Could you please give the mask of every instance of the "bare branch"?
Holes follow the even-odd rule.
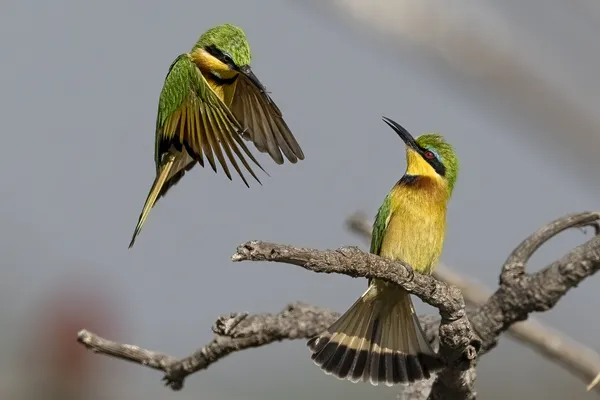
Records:
[[[525,320],[530,313],[550,310],[570,289],[575,287],[587,277],[595,273],[600,267],[600,236],[598,235],[538,272],[531,274],[525,273],[525,266],[535,250],[552,237],[569,228],[587,226],[596,227],[600,214],[592,212],[585,212],[571,215],[558,219],[540,229],[521,243],[508,258],[502,270],[499,289],[489,298],[487,302],[470,315],[471,320],[483,341],[483,348],[487,350],[495,346],[500,334],[505,331],[514,323]]]
[[[464,313],[464,303],[460,291],[456,288],[439,281],[430,276],[414,272],[409,265],[401,261],[392,261],[376,255],[364,252],[357,247],[352,246],[331,250],[320,250],[308,248],[303,248],[260,241],[250,241],[239,246],[232,258],[233,262],[246,261],[265,261],[292,264],[317,273],[336,273],[356,277],[382,280],[401,286],[410,293],[415,295],[447,315],[448,319],[460,319]]]
[[[577,342],[566,335],[551,328],[534,318],[530,316],[527,321],[518,322],[508,328],[508,334],[515,340],[528,346],[548,359],[562,365],[566,370],[582,379],[586,384],[594,379],[588,386],[588,390],[594,389],[600,393],[600,385],[596,385],[600,379],[600,355],[593,349]],[[492,294],[492,290],[480,283],[463,276],[441,262],[433,274],[436,278],[460,288],[467,305],[479,306],[485,303]],[[368,243],[371,239],[372,224],[364,213],[357,212],[349,217],[346,222],[348,229],[362,238]],[[597,235],[599,227],[595,226]]]
[[[174,358],[165,354],[153,351],[143,349],[135,345],[123,344],[106,339],[84,329],[80,331],[77,336],[77,341],[93,352],[140,364],[156,370],[166,371],[178,361]]]
[[[295,303],[289,305],[278,314],[260,314],[250,315],[246,313],[233,313],[229,315],[220,317],[212,327],[215,336],[212,341],[192,354],[182,359],[178,359],[164,354],[142,349],[137,346],[117,343],[100,337],[93,333],[83,330],[78,333],[78,341],[93,352],[106,355],[140,364],[165,373],[164,383],[175,391],[183,388],[184,379],[188,376],[203,369],[234,352],[246,349],[263,346],[268,344],[286,339],[307,339],[320,333],[336,320],[340,315],[331,311],[301,303]]]
[[[280,313],[274,315],[266,313],[257,314],[237,313],[221,316],[212,327],[215,336],[211,342],[187,357],[180,359],[161,353],[144,349],[134,345],[122,344],[101,337],[94,333],[85,330],[79,331],[77,341],[93,352],[142,365],[163,372],[165,384],[175,390],[182,390],[186,377],[207,367],[234,352],[266,345],[283,340],[308,339],[322,332],[341,315],[337,312],[299,302],[287,305]],[[426,316],[419,319],[429,340],[435,340],[439,323],[439,319]]]
[[[598,235],[600,228],[598,221],[600,214],[593,212],[572,214],[556,220],[539,229],[534,233],[520,243],[520,244],[509,256],[503,267],[500,281],[509,282],[518,280],[524,276],[525,272],[525,266],[533,254],[539,247],[558,234],[567,229],[572,228],[584,228],[590,226],[595,229],[595,234]]]
[[[474,333],[467,317],[462,293],[455,287],[444,283],[431,276],[414,272],[410,266],[403,262],[390,260],[362,251],[356,247],[345,247],[335,250],[320,250],[296,247],[258,241],[252,241],[240,245],[232,257],[232,261],[267,261],[293,264],[314,272],[323,273],[341,273],[349,276],[383,280],[401,286],[410,293],[417,296],[425,302],[439,309],[441,318],[439,332],[440,354],[448,366],[437,375],[430,397],[432,399],[442,398],[449,399],[468,399],[474,388],[470,386],[474,381],[465,380],[467,372],[474,363],[481,342]]]
[[[441,311],[439,318],[426,317],[420,319],[431,342],[439,335],[439,351],[448,366],[432,380],[411,385],[402,392],[403,397],[417,400],[432,399],[475,399],[475,357],[478,349],[482,354],[494,348],[500,334],[535,311],[544,311],[552,307],[566,292],[600,268],[600,236],[595,237],[537,273],[526,275],[524,267],[532,253],[551,237],[570,227],[595,224],[599,217],[598,213],[581,213],[564,217],[544,227],[524,241],[511,255],[505,264],[499,289],[482,305],[467,315],[462,295],[458,289],[429,276],[414,273],[410,267],[401,262],[393,262],[351,247],[325,251],[254,241],[242,244],[232,258],[236,261],[248,260],[281,262],[300,266],[311,271],[325,273],[341,273],[349,276],[380,279],[399,285]],[[299,303],[290,305],[279,314],[233,314],[219,319],[213,329],[217,336],[209,344],[182,360],[129,345],[123,345],[100,338],[88,331],[80,331],[78,340],[94,351],[139,363],[164,372],[167,384],[177,391],[182,388],[185,377],[202,369],[233,352],[287,339],[310,338],[326,329],[339,315],[330,311]]]

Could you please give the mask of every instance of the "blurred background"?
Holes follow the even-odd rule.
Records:
[[[211,326],[218,316],[232,311],[277,312],[289,302],[300,300],[343,311],[364,291],[365,281],[340,276],[316,274],[282,264],[250,263],[233,264],[229,260],[239,242],[256,239],[323,248],[364,244],[344,228],[345,217],[360,209],[373,217],[384,196],[405,170],[403,142],[380,120],[382,115],[395,119],[415,134],[441,131],[457,148],[462,168],[450,208],[443,262],[495,288],[501,263],[523,238],[543,224],[570,212],[599,209],[597,180],[600,115],[595,111],[600,101],[600,6],[594,0],[533,0],[518,2],[455,0],[305,0],[157,1],[151,0],[57,1],[5,0],[0,3],[0,107],[4,132],[0,179],[3,186],[0,210],[0,397],[4,399],[259,399],[328,397],[393,399],[398,389],[355,385],[326,376],[311,362],[304,341],[285,342],[236,354],[189,378],[182,393],[164,388],[156,371],[87,352],[74,341],[81,327],[118,341],[183,356],[212,339]],[[278,167],[262,154],[259,158],[272,177],[250,188],[198,167],[157,204],[132,251],[126,248],[154,174],[153,151],[157,100],[168,66],[178,54],[189,51],[203,30],[225,21],[243,26],[252,46],[254,70],[271,92],[307,155],[303,163]],[[526,348],[506,339],[479,363],[477,387],[482,399],[592,399],[583,383]],[[600,299],[596,279],[591,277],[540,319],[597,349],[600,323],[591,317]],[[589,238],[575,230],[553,240],[535,256],[530,268],[538,268]],[[418,303],[420,313],[435,311]]]

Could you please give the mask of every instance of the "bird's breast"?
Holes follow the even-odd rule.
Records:
[[[210,87],[221,100],[225,99],[224,98],[224,88],[222,84],[221,84],[209,74],[202,74],[204,75],[206,80]]]
[[[380,255],[388,258],[405,261],[415,270],[422,273],[430,273],[436,265],[441,255],[445,233],[446,217],[446,203],[445,188],[435,182],[429,182],[425,188],[422,181],[421,184],[407,186],[397,185],[392,192],[392,211],[382,243]]]
[[[217,77],[213,74],[209,72],[210,73],[202,73],[205,79],[214,93],[230,108],[232,102],[234,93],[235,93],[236,81],[237,75],[234,79],[228,80],[224,80]]]

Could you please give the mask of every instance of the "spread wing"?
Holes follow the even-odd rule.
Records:
[[[280,165],[284,162],[281,151],[292,164],[304,159],[304,155],[298,143],[283,118],[281,112],[269,95],[242,74],[239,74],[231,106],[231,111],[246,130],[243,134],[244,138],[253,142],[260,152],[267,152],[276,163]]]
[[[246,185],[249,186],[236,160],[234,154],[255,179],[261,183],[242,153],[240,149],[263,171],[262,167],[250,152],[240,136],[242,129],[234,115],[212,90],[200,71],[187,54],[182,54],[173,62],[165,79],[159,102],[156,128],[155,159],[157,170],[160,166],[161,158],[173,147],[180,152],[185,149],[192,158],[204,166],[204,155],[216,173],[215,156],[228,178],[232,179],[225,157],[229,160]]]

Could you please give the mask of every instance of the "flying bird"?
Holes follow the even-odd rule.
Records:
[[[249,150],[244,141],[251,141],[258,151],[268,154],[278,164],[284,164],[284,155],[292,164],[304,159],[303,152],[283,118],[281,112],[251,68],[251,51],[244,30],[228,23],[211,28],[202,34],[190,52],[179,55],[170,66],[159,99],[155,137],[155,154],[156,176],[138,220],[129,248],[133,245],[155,203],[191,169],[198,163],[204,168],[205,158],[215,173],[219,162],[227,178],[232,179],[226,158],[248,187],[249,185],[238,162],[262,185],[247,159],[267,173]]]
[[[428,343],[418,319],[409,293],[397,286],[378,280],[370,280],[367,291],[335,322],[324,332],[310,339],[307,344],[312,353],[312,359],[325,373],[354,382],[363,381],[376,385],[383,383],[388,386],[413,382],[429,378],[431,373],[443,368],[443,363]],[[377,213],[373,227],[370,252],[385,258],[404,261],[416,271],[425,274],[430,274],[436,266],[442,251],[445,234],[447,204],[453,192],[459,168],[458,159],[452,146],[440,134],[425,134],[414,139],[409,132],[393,120],[384,117],[384,121],[399,135],[406,145],[406,171],[385,198]]]

